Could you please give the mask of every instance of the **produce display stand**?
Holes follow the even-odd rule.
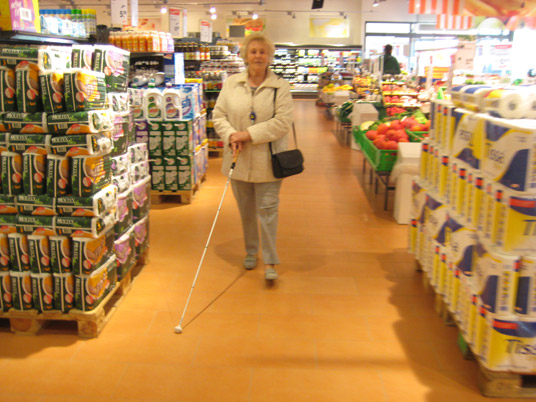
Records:
[[[397,187],[390,183],[391,170],[397,158],[397,150],[381,150],[377,149],[361,130],[354,128],[354,135],[364,155],[362,169],[363,174],[366,175],[366,165],[370,165],[369,176],[369,184],[371,184],[374,178],[374,184],[375,194],[378,194],[378,184],[380,183],[385,187],[384,200],[384,210],[388,210],[388,205],[389,191],[394,191]]]
[[[93,338],[97,337],[115,312],[122,301],[132,286],[133,282],[145,264],[148,264],[148,247],[137,261],[119,281],[115,283],[103,300],[91,311],[84,311],[73,309],[66,313],[57,310],[41,312],[35,309],[27,310],[19,310],[11,309],[6,312],[0,312],[0,319],[5,319],[9,320],[11,331],[20,335],[36,335],[40,329],[44,327],[52,321],[65,321],[76,322],[78,336],[82,338]]]
[[[486,397],[501,398],[525,398],[536,399],[536,374],[492,371],[483,366],[472,351],[470,345],[466,343],[461,330],[461,325],[455,316],[449,310],[443,295],[437,292],[435,288],[431,283],[428,274],[422,268],[419,262],[415,261],[417,270],[422,274],[422,281],[424,289],[429,293],[433,294],[434,298],[434,307],[436,312],[447,326],[457,326],[458,332],[457,343],[461,353],[461,358],[468,360],[475,360],[477,372],[477,383],[481,393]]]

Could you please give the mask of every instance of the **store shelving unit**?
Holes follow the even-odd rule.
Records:
[[[329,46],[310,45],[298,46],[292,46],[276,45],[276,50],[273,63],[271,67],[274,72],[287,80],[291,83],[291,92],[296,95],[317,96],[319,87],[318,84],[321,79],[322,75],[330,69],[339,69],[343,70],[347,68],[351,62],[357,60],[360,55],[360,47],[356,46],[344,47],[344,48]]]
[[[67,36],[53,35],[20,31],[0,31],[0,43],[13,44],[29,44],[62,45],[70,45],[82,43],[94,43],[94,38],[85,39],[83,38],[78,38]]]

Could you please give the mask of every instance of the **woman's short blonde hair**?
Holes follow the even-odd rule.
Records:
[[[267,46],[268,50],[269,61],[271,62],[275,51],[275,46],[271,40],[267,38],[264,34],[260,33],[254,33],[247,36],[242,43],[240,50],[240,56],[244,61],[247,65],[247,53],[251,42],[256,41],[263,43]]]

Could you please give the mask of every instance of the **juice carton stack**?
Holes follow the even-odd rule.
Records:
[[[116,285],[118,273],[124,275],[135,260],[135,234],[130,235],[132,246],[126,256],[119,240],[135,227],[132,216],[134,203],[133,186],[147,179],[148,167],[140,171],[133,182],[129,169],[121,182],[112,175],[112,162],[117,158],[124,160],[130,170],[130,146],[134,145],[134,128],[126,89],[129,65],[129,53],[110,46],[75,46],[58,49],[51,47],[24,48],[6,47],[0,51],[2,98],[0,105],[0,150],[3,184],[0,210],[2,253],[2,309],[27,309],[68,311],[73,308],[84,311],[93,310]],[[145,214],[149,205],[140,203]],[[129,212],[124,214],[126,204]]]
[[[412,218],[410,229],[410,246],[436,290],[443,298],[475,355],[485,367],[491,370],[536,373],[536,365],[526,352],[536,347],[536,224],[536,117],[532,105],[536,99],[536,91],[525,87],[498,88],[486,86],[460,86],[452,88],[451,101],[437,100],[432,103],[433,134],[423,145],[421,160],[421,177],[414,182]],[[442,265],[440,256],[444,252],[446,262]]]

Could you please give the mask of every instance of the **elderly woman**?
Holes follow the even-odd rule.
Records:
[[[231,184],[240,213],[243,229],[246,255],[243,264],[246,269],[256,268],[259,249],[259,221],[262,249],[262,257],[265,267],[265,280],[275,280],[278,276],[275,266],[280,263],[276,247],[279,196],[282,180],[274,177],[271,163],[270,142],[274,153],[287,150],[287,134],[292,124],[293,105],[288,82],[278,77],[268,68],[275,50],[273,43],[261,34],[252,34],[245,38],[240,53],[247,67],[246,71],[229,77],[225,82],[214,109],[213,118],[216,131],[224,143],[222,173],[227,176],[233,158],[236,152],[240,152],[232,177]]]

